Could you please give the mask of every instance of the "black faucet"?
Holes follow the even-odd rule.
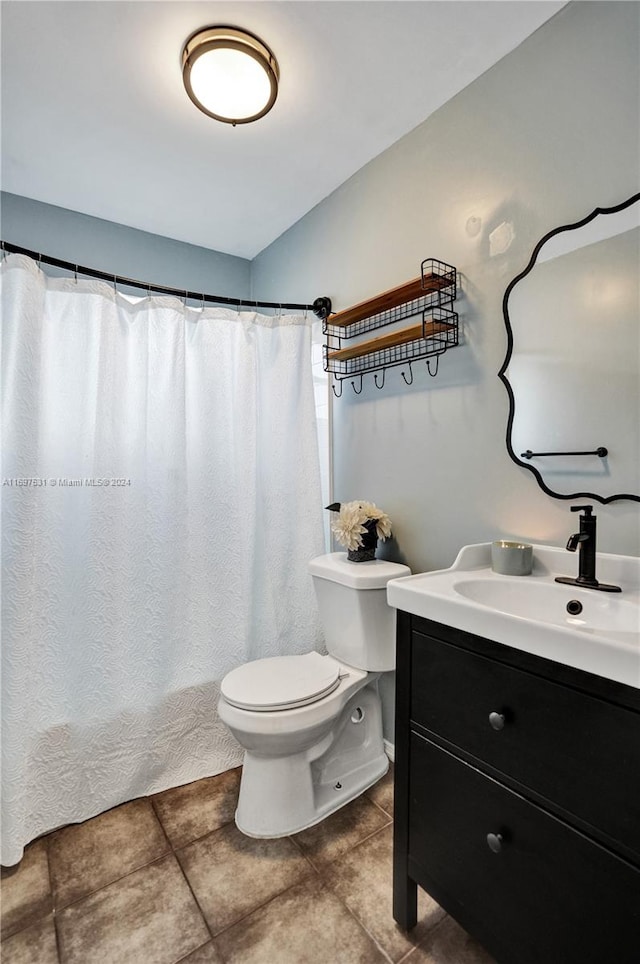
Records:
[[[609,592],[620,592],[621,588],[615,585],[600,583],[596,577],[596,517],[592,514],[594,506],[589,505],[585,506],[571,506],[571,512],[584,512],[580,517],[580,531],[571,535],[568,540],[566,547],[568,551],[575,552],[579,547],[579,573],[576,578],[564,577],[556,577],[556,582]]]

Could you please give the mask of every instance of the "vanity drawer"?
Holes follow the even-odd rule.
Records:
[[[479,937],[502,964],[597,964],[615,960],[616,964],[638,964],[640,947],[640,871],[549,814],[419,735],[412,733],[409,796],[409,874],[465,926]],[[491,843],[498,853],[489,847],[488,834],[494,834]]]
[[[411,719],[427,730],[507,776],[589,825],[626,850],[640,855],[640,714],[584,693],[414,631],[411,670]]]

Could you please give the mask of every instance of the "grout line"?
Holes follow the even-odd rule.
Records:
[[[209,940],[205,942],[197,948],[194,948],[174,963],[179,964],[202,947],[204,947],[213,941],[213,935],[206,916],[194,891],[178,856],[177,850],[182,848],[175,848],[172,843],[168,835],[163,822],[157,810],[153,799],[149,798],[154,813],[162,830],[164,836],[170,849],[170,853],[174,858],[184,879],[207,930],[209,935]]]
[[[381,826],[377,828],[347,849],[344,853],[339,855],[328,863],[326,867],[330,866],[351,850],[355,849],[375,835],[393,824],[393,816],[367,796],[367,789],[358,796],[353,799],[356,800],[362,797],[366,797],[367,801],[386,817],[386,822]],[[293,835],[289,835],[289,839],[294,843],[316,871],[322,875],[322,867],[314,862],[313,857],[307,853],[301,845],[295,838],[297,834]]]
[[[234,823],[234,818],[230,818],[232,819],[219,826],[208,830],[203,834],[180,844],[176,845],[172,845],[170,839],[169,842],[172,852],[177,853],[189,847],[193,844],[198,843],[229,826]]]
[[[183,962],[187,961],[191,955],[196,953],[211,944],[213,940],[209,940],[198,946],[199,947],[194,948],[185,955],[172,964],[183,964]],[[217,948],[213,945],[216,952],[220,957],[221,955]],[[139,964],[143,964],[143,962],[139,962]]]
[[[213,940],[214,935],[210,927],[206,916],[203,910],[184,869],[178,857],[174,853],[174,857],[179,867],[180,871],[195,902],[197,908],[205,924],[207,930],[209,934],[210,940]],[[195,949],[189,953],[193,953],[196,949]]]
[[[393,814],[389,814],[387,810],[375,801],[368,797],[369,802],[375,806],[378,809],[387,817],[390,822],[393,822]]]
[[[163,823],[161,815],[155,805],[155,801],[152,797],[148,797],[158,820],[161,825],[171,849],[175,853],[180,850],[182,850],[194,843],[201,841],[212,834],[234,823],[234,815],[231,819],[216,827],[211,828],[202,834],[181,843],[174,845],[168,835]],[[234,788],[235,800],[234,814],[237,807],[237,798],[239,787]],[[218,774],[213,777],[206,777],[201,779],[212,779],[222,774]],[[232,771],[222,771],[226,773]],[[240,768],[231,768],[235,770]],[[201,781],[193,781],[197,783]]]
[[[166,852],[155,857],[149,861],[106,883],[54,909],[54,913],[65,911],[69,908],[117,883],[121,882],[130,876],[157,863],[169,857],[175,855],[171,852]]]
[[[318,867],[314,863],[311,857],[304,850],[299,842],[295,840],[293,835],[290,835],[286,838],[289,839],[296,848],[300,854],[305,860],[311,869],[311,871],[319,876],[322,876]]]
[[[0,933],[0,942],[3,944],[10,939],[36,925],[41,923],[51,916],[53,921],[56,940],[56,948],[59,961],[60,959],[60,949],[57,929],[49,856],[49,847],[47,839],[46,841],[47,834],[43,834],[28,843],[25,847],[25,854],[27,848],[39,840],[44,840],[45,857],[47,865],[47,876],[49,885],[48,894],[50,901],[50,905],[47,911],[43,913],[39,913],[35,916],[26,918],[24,922],[16,930],[12,930],[9,934]],[[16,874],[24,858],[24,854],[19,863],[15,865]]]
[[[377,939],[369,930],[364,923],[350,906],[323,880],[323,885],[336,900],[341,904],[374,944],[390,964],[395,964],[393,959]]]
[[[442,914],[429,929],[428,929],[424,935],[403,957],[398,960],[397,964],[403,964],[412,953],[419,948],[423,948],[429,940],[431,940],[435,931],[442,925],[449,915],[444,910]]]
[[[355,843],[331,860],[325,863],[315,863],[312,856],[302,851],[304,855],[311,864],[315,871],[322,876],[335,863],[345,857],[348,853],[352,852],[381,832],[393,824],[393,820],[389,817],[387,822],[370,833]],[[380,811],[383,813],[388,817],[385,811]]]
[[[447,919],[450,916],[445,912],[443,912],[442,916],[429,928],[427,932],[424,936],[419,942],[416,946],[418,947],[422,947],[426,944],[427,940],[432,938],[433,935],[441,926]]]
[[[165,828],[162,820],[156,808],[153,798],[149,797],[151,808],[162,831],[164,837],[166,841],[170,852],[175,852],[175,848],[172,843],[169,837]]]
[[[315,875],[319,880],[321,887],[327,887],[320,874],[312,867],[312,872],[307,876],[291,884],[282,891],[270,897],[239,918],[222,929],[214,935],[214,947],[215,945],[215,939],[238,925],[250,917],[259,910],[265,907],[294,888],[307,882]]]
[[[342,898],[329,888],[328,888],[333,895],[342,905],[374,944],[390,964],[394,964],[393,959],[377,939],[368,929],[363,922]]]
[[[237,829],[234,817],[232,819],[219,826],[209,830],[205,833],[173,848],[173,852],[177,855],[181,852],[189,848],[195,844],[200,843],[213,836],[232,826]]]
[[[51,871],[50,854],[50,844],[51,834],[46,837],[45,852],[47,864],[47,870],[49,882],[49,890],[51,901],[51,909],[56,946],[57,959],[59,963],[62,961],[62,951],[56,909]]]

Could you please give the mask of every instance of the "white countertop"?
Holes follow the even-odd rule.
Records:
[[[502,576],[491,571],[491,543],[463,547],[451,568],[394,579],[387,584],[387,600],[392,607],[497,641],[523,651],[635,687],[640,688],[640,558],[597,553],[597,579],[620,586],[623,592],[614,593],[555,583],[555,575],[577,576],[578,555],[559,547],[533,545],[533,573],[528,576]],[[582,613],[571,616],[565,606],[571,599],[582,603]]]

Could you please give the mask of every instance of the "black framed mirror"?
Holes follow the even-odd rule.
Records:
[[[547,495],[560,499],[586,498],[603,503],[624,500],[640,501],[640,192],[612,208],[596,208],[582,220],[553,229],[538,242],[525,269],[510,282],[502,301],[508,349],[499,374],[510,400],[505,444],[512,461],[532,472]]]

